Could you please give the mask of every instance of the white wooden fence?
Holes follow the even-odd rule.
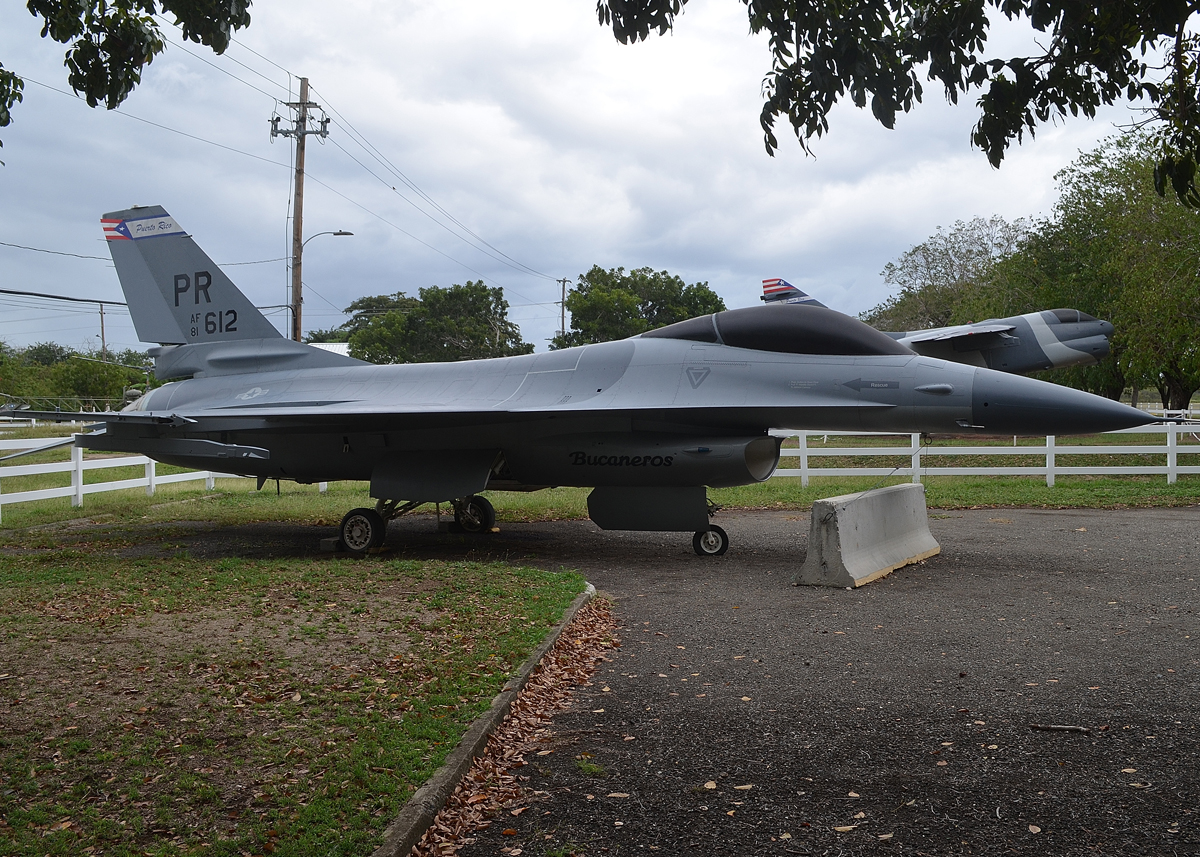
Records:
[[[1039,445],[993,445],[963,446],[923,445],[922,436],[856,432],[831,433],[775,431],[774,436],[797,439],[797,446],[782,448],[780,465],[773,477],[799,477],[806,487],[812,476],[830,477],[906,475],[916,482],[927,476],[1042,476],[1051,487],[1058,475],[1165,475],[1168,484],[1175,484],[1179,475],[1200,475],[1200,457],[1187,459],[1195,464],[1180,464],[1180,457],[1200,456],[1193,425],[1164,424],[1124,430],[1113,434],[1136,436],[1158,435],[1162,442],[1118,445],[1060,445],[1052,435]],[[82,506],[84,495],[141,487],[152,496],[157,485],[204,480],[207,490],[213,490],[215,478],[241,478],[213,471],[194,471],[165,475],[157,474],[155,461],[140,455],[114,455],[86,458],[83,449],[71,446],[69,462],[0,466],[0,511],[4,505],[70,496],[72,506]],[[1165,464],[1132,464],[1116,466],[1076,466],[1059,463],[1061,459],[1083,455],[1129,456],[1165,455]],[[4,494],[4,479],[56,473],[70,474],[70,485]],[[929,463],[941,456],[996,458],[1034,455],[1044,462],[1037,465],[1005,466],[988,463],[977,466],[939,466]],[[909,464],[897,467],[863,465],[826,467],[813,464],[823,458],[875,458],[905,456]],[[136,478],[86,483],[85,473],[131,466],[144,468],[144,474]],[[48,448],[61,443],[63,438],[0,440],[0,455],[8,451]],[[850,446],[831,445],[828,440],[849,437],[908,438],[908,445]]]
[[[773,477],[800,477],[805,487],[811,476],[908,476],[916,483],[926,476],[998,475],[1005,476],[1044,476],[1047,486],[1054,486],[1056,476],[1077,475],[1165,475],[1169,484],[1175,484],[1180,474],[1200,474],[1200,458],[1191,459],[1196,464],[1180,464],[1179,456],[1200,456],[1200,443],[1180,443],[1181,435],[1193,442],[1196,427],[1176,424],[1160,424],[1129,429],[1109,434],[1145,436],[1158,435],[1164,439],[1158,443],[1132,443],[1124,445],[1059,445],[1054,436],[1047,436],[1043,444],[1022,446],[995,445],[962,446],[923,444],[921,434],[902,435],[862,432],[829,433],[776,431],[771,433],[778,437],[798,439],[798,447],[781,449],[781,462]],[[998,466],[990,464],[975,466],[940,466],[928,464],[939,457],[974,457],[1037,456],[1045,463],[1031,466]],[[1127,456],[1165,455],[1166,464],[1090,465],[1065,465],[1058,462],[1060,458],[1081,455]],[[829,467],[813,466],[813,459],[837,457],[907,456],[909,465],[898,467],[847,466]],[[827,439],[849,436],[870,437],[908,437],[908,446],[845,447],[830,446]],[[788,459],[799,459],[793,465]],[[818,445],[813,439],[823,439]]]
[[[71,446],[69,461],[35,464],[0,466],[0,515],[4,505],[63,497],[71,497],[71,506],[82,507],[84,495],[131,488],[144,488],[148,496],[153,495],[158,485],[190,481],[204,480],[206,489],[213,490],[215,478],[229,475],[207,471],[161,475],[156,472],[156,462],[144,456],[116,456],[85,459],[83,449]],[[70,474],[70,485],[9,493],[3,492],[4,480],[14,477],[53,474],[58,473]],[[85,473],[132,466],[145,468],[143,474],[136,478],[85,483]],[[53,446],[62,441],[61,437],[31,440],[0,440],[0,453],[12,450],[27,450]]]

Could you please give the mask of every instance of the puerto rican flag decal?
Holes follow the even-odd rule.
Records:
[[[123,220],[108,220],[102,219],[101,224],[106,240],[131,240],[131,236]]]
[[[762,281],[764,295],[769,296],[784,293],[796,291],[795,287],[781,278],[770,278]]]
[[[169,215],[128,220],[101,219],[102,229],[107,240],[140,240],[146,238],[163,237],[173,235],[184,235],[185,233]]]

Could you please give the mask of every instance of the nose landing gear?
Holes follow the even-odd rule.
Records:
[[[726,553],[729,546],[729,540],[725,531],[717,525],[710,525],[708,529],[695,532],[693,539],[693,547],[696,554],[700,556],[720,556]]]

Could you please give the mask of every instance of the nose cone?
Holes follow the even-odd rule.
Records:
[[[975,375],[972,390],[972,421],[982,432],[1000,435],[1054,435],[1087,434],[1122,429],[1155,422],[1155,418],[1135,408],[1089,393],[1025,377],[980,368]]]

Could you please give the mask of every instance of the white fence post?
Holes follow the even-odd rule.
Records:
[[[84,474],[83,461],[83,448],[78,446],[71,446],[72,483],[73,492],[71,502],[72,507],[81,507],[83,503]]]
[[[155,485],[156,475],[156,461],[150,458],[145,465],[145,477],[147,482],[146,489],[147,496],[153,496],[155,492],[156,484]]]
[[[921,446],[920,444],[921,436],[918,432],[911,435],[911,464],[912,476],[911,481],[916,484],[921,482],[920,470],[921,458]]]
[[[207,471],[205,478],[205,489],[211,491],[215,489],[215,478],[212,471]]]
[[[1049,488],[1055,486],[1055,468],[1056,460],[1055,447],[1056,436],[1046,436],[1046,483]]]
[[[1177,481],[1177,434],[1180,424],[1176,423],[1167,423],[1167,480],[1168,484],[1175,484]]]
[[[326,493],[328,488],[328,482],[318,482],[318,490],[320,494]]]
[[[802,487],[808,487],[809,483],[809,469],[807,439],[807,432],[802,431],[798,433],[798,442]]]

